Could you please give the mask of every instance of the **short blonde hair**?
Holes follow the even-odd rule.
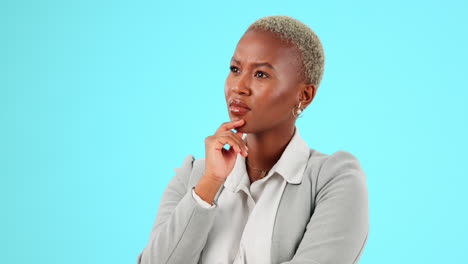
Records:
[[[307,83],[316,84],[317,90],[323,75],[325,58],[322,44],[320,40],[313,30],[301,21],[286,15],[275,15],[273,16],[269,16],[263,17],[255,21],[248,27],[247,31],[251,29],[257,29],[269,31],[277,34],[282,39],[292,43],[297,47],[302,56],[302,61],[304,69],[304,73],[303,73]]]

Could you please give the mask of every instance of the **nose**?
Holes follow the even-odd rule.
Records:
[[[244,95],[250,95],[251,92],[250,87],[250,79],[248,75],[249,74],[242,74],[232,78],[231,89],[233,93]]]

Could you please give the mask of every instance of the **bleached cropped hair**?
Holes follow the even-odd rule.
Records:
[[[292,17],[284,15],[275,15],[273,16],[269,16],[263,17],[255,21],[249,26],[247,30],[254,29],[266,30],[277,34],[282,39],[292,43],[297,47],[301,54],[304,70],[304,76],[306,79],[306,83],[312,83],[316,85],[317,90],[323,75],[325,58],[322,44],[319,38],[311,28],[302,22]]]

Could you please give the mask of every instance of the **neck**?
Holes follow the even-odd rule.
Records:
[[[270,170],[279,159],[292,138],[294,134],[295,126],[284,126],[257,133],[251,133],[247,134],[246,139],[247,145],[249,149],[249,153],[247,157],[249,165],[252,167],[246,166],[251,183],[255,181],[261,176],[261,172],[252,168],[255,168],[265,170]]]

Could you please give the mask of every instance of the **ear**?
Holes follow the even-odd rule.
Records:
[[[305,83],[301,85],[300,92],[300,96],[303,108],[305,108],[311,103],[315,96],[317,89],[316,85],[315,85],[311,83]]]

